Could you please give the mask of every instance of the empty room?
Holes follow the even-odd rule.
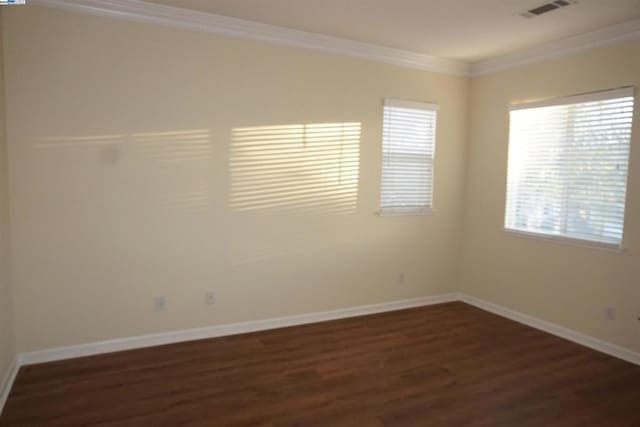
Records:
[[[0,0],[0,426],[640,426],[640,120],[635,96],[640,86],[640,0]]]

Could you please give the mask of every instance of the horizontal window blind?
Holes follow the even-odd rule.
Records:
[[[590,241],[616,246],[622,244],[628,166],[634,99],[632,87],[534,104],[513,106],[510,113],[509,153],[505,221],[505,228],[518,231]]]
[[[437,105],[397,100],[385,100],[383,123],[383,153],[380,213],[426,213],[431,209],[433,194],[433,175],[436,129]]]

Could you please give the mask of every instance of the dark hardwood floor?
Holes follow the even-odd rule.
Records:
[[[640,368],[459,302],[236,336],[226,337],[22,367],[0,419],[1,426],[24,425],[121,425],[166,426],[189,425],[218,426],[540,426],[640,426]]]

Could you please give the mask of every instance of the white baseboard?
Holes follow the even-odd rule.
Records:
[[[6,371],[4,377],[2,377],[0,384],[0,414],[1,414],[10,392],[18,372],[19,368],[19,361],[17,355],[11,362]]]
[[[335,310],[215,326],[131,337],[24,353],[19,354],[8,370],[0,389],[0,413],[7,398],[20,366],[61,360],[79,357],[188,341],[246,333],[278,328],[326,321],[456,301],[461,301],[479,308],[582,345],[640,366],[640,354],[633,351],[566,328],[463,293],[451,293],[432,296],[401,300],[378,304],[359,306]]]
[[[619,346],[526,314],[462,293],[451,293],[368,305],[358,306],[342,309],[230,324],[130,337],[24,353],[18,355],[18,365],[21,366],[113,352],[195,340],[239,334],[358,316],[455,301],[461,301],[479,308],[571,341],[640,366],[640,353]]]
[[[640,366],[640,354],[631,350],[593,337],[553,323],[522,313],[516,311],[500,305],[496,304],[462,293],[459,293],[459,300],[468,304],[476,307],[540,330],[576,343],[592,349],[626,361]]]
[[[218,337],[252,332],[358,316],[442,303],[457,301],[458,297],[457,293],[451,293],[368,305],[358,306],[330,311],[304,314],[261,320],[199,328],[163,333],[145,335],[43,350],[31,352],[21,353],[19,357],[19,362],[21,366],[113,352],[202,339]]]

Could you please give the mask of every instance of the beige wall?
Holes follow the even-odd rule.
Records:
[[[509,103],[549,98],[630,85],[640,86],[640,43],[634,42],[598,49],[561,59],[477,78],[472,81],[471,90],[468,156],[469,160],[466,184],[464,243],[460,281],[461,291],[626,347],[640,352],[640,323],[637,319],[640,312],[640,145],[640,130],[637,110],[634,123],[624,239],[628,249],[622,253],[564,245],[509,235],[503,231],[507,164],[508,132],[508,107]],[[607,306],[617,307],[617,321],[605,321],[605,310]]]
[[[18,349],[26,351],[126,336],[333,309],[455,291],[464,177],[468,80],[335,56],[154,26],[27,6],[5,11],[6,66],[13,225],[13,263]],[[382,101],[385,96],[439,103],[434,216],[378,217]],[[344,144],[325,156],[335,170],[286,174],[271,194],[259,186],[268,174],[250,160],[268,161],[274,130],[255,127],[312,124],[281,129],[277,132],[314,133],[320,123],[347,124]],[[291,185],[299,184],[303,199],[289,212],[267,212],[251,196],[273,201],[276,196],[293,196]],[[290,154],[308,168],[318,143],[309,137],[307,145]],[[169,311],[154,313],[153,297],[168,296]],[[215,306],[204,305],[204,291],[210,289],[217,292]],[[349,184],[353,162],[358,163],[356,185]],[[262,136],[262,143],[250,145],[246,135]],[[397,283],[398,272],[405,272],[405,283]],[[347,175],[344,182],[335,179],[342,171]],[[353,126],[360,126],[360,135],[354,138]]]
[[[1,24],[2,13],[0,11],[0,385],[15,354],[15,344],[12,313],[12,297],[10,283],[9,259],[10,255],[9,244],[9,198],[7,150],[5,132],[4,80],[2,61],[2,50],[3,40]]]
[[[638,125],[634,129],[624,254],[510,236],[502,231],[508,138],[508,104],[640,83],[640,43],[624,44],[469,80],[329,55],[160,27],[33,7],[5,10],[7,133],[11,166],[12,266],[18,350],[27,351],[147,333],[297,314],[455,291],[461,291],[639,351],[637,316],[640,312],[640,258],[640,158]],[[435,215],[424,217],[378,217],[382,100],[385,96],[440,103],[435,184]],[[268,205],[284,199],[294,202],[287,212],[268,210]],[[168,311],[154,313],[153,297],[167,296]],[[607,305],[617,307],[618,319],[606,322],[603,314]],[[205,290],[216,291],[216,305],[204,305]],[[405,272],[406,283],[398,283],[398,272]],[[263,167],[275,161],[276,172]],[[276,150],[290,149],[278,158]]]

